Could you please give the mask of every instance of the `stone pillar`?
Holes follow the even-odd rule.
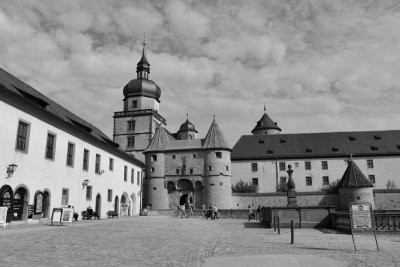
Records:
[[[289,178],[288,177],[287,188],[288,188],[287,195],[287,202],[288,202],[287,206],[290,207],[297,207],[297,194],[295,190],[295,184],[292,177],[293,170],[290,168],[292,168],[290,164],[288,166],[288,171],[287,171]]]

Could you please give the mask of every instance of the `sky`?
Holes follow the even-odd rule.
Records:
[[[161,88],[160,113],[167,121],[167,130],[177,132],[187,115],[203,139],[215,115],[216,121],[232,147],[242,135],[249,135],[264,112],[264,105],[269,116],[277,122],[283,133],[381,130],[400,129],[400,0],[374,0],[256,1],[219,0],[191,1],[174,0],[168,1],[74,0],[15,0],[0,2],[0,66],[71,111],[99,128],[112,138],[113,113],[123,110],[123,87],[131,80],[136,78],[136,64],[140,60],[144,34],[146,38],[147,59],[151,65],[149,78]]]

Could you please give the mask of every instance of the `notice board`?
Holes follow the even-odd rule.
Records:
[[[62,221],[60,222],[65,223],[71,223],[72,226],[73,210],[72,208],[63,208],[62,215]]]
[[[51,224],[52,226],[54,222],[58,222],[59,224],[59,226],[61,226],[61,222],[63,210],[62,208],[53,208],[51,220]]]
[[[352,219],[352,223],[351,227],[354,229],[372,229],[372,213],[371,204],[367,202],[363,202],[365,203],[351,203],[350,208]]]
[[[5,229],[7,216],[7,211],[8,207],[0,207],[0,225],[4,225],[3,226]]]

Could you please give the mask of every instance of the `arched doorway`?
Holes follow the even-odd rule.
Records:
[[[115,197],[114,206],[114,212],[119,215],[120,215],[119,210],[119,197],[117,196]]]
[[[98,193],[96,197],[96,201],[95,212],[99,215],[97,216],[101,217],[101,195],[99,194]]]
[[[125,194],[124,193],[121,197],[121,211],[120,216],[128,216],[129,214],[129,200],[127,195]]]
[[[7,214],[6,222],[10,222],[11,221],[13,206],[13,192],[12,188],[8,185],[5,185],[0,188],[0,206],[8,207]]]
[[[28,204],[27,200],[28,198],[26,189],[22,187],[20,187],[15,191],[14,196],[13,205],[13,209],[12,220],[18,221],[19,220],[27,219],[27,208]]]
[[[189,207],[188,198],[188,194],[183,194],[180,198],[180,205],[185,205],[186,209],[187,208]]]
[[[50,195],[49,191],[44,191],[43,196],[43,210],[42,217],[44,218],[48,218],[50,213]]]

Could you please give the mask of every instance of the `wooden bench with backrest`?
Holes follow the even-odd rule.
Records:
[[[110,218],[110,217],[115,218],[113,217],[118,217],[118,213],[114,211],[108,211],[107,213],[107,217]]]

